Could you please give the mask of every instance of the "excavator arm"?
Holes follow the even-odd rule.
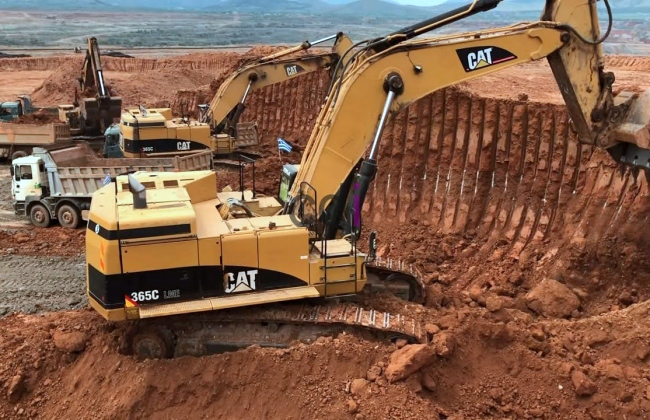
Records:
[[[374,49],[358,55],[351,69],[342,74],[337,89],[330,94],[313,130],[291,189],[285,212],[296,212],[301,219],[317,215],[324,224],[324,238],[333,238],[346,216],[352,220],[352,208],[361,209],[369,185],[377,171],[377,154],[382,131],[388,119],[413,102],[434,91],[526,62],[547,58],[550,64],[581,142],[606,148],[616,157],[617,145],[626,142],[637,148],[648,136],[646,126],[648,119],[640,121],[638,115],[634,120],[630,108],[647,109],[634,94],[622,93],[614,99],[612,91],[613,75],[605,72],[595,1],[575,0],[548,0],[541,21],[444,37],[404,41],[375,53]]]
[[[100,56],[100,52],[96,37],[91,37],[87,39],[88,47],[79,79],[80,89],[82,93],[89,88],[96,88],[96,93],[95,98],[83,98],[79,105],[81,115],[84,120],[86,125],[94,126],[98,126],[102,133],[112,124],[114,118],[119,118],[121,113],[122,101],[119,97],[111,97],[105,82]]]
[[[228,134],[235,135],[231,132],[236,128],[238,120],[245,108],[245,101],[250,92],[325,68],[333,69],[343,52],[347,50],[352,44],[351,40],[343,33],[310,43],[306,41],[301,44],[247,63],[232,74],[222,83],[209,106],[202,104],[201,122],[209,123],[214,134],[226,131],[232,131]],[[331,51],[327,53],[313,54],[290,58],[286,57],[297,52],[306,50],[317,44],[324,42],[333,38],[336,39]]]

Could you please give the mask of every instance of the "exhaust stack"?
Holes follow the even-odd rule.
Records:
[[[129,190],[133,196],[133,203],[134,209],[143,209],[147,208],[146,189],[137,179],[130,174],[128,175]]]

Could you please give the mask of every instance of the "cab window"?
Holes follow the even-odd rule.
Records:
[[[33,179],[32,174],[32,170],[31,166],[27,165],[22,165],[19,167],[20,179],[26,180],[30,180]]]

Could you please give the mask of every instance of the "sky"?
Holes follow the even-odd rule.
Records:
[[[444,2],[446,0],[396,0],[397,3],[404,4],[420,6],[432,6],[437,5]]]

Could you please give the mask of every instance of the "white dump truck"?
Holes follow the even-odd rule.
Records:
[[[87,220],[87,215],[93,193],[119,174],[135,171],[154,171],[158,172],[177,171],[211,170],[213,166],[212,152],[208,150],[189,155],[164,158],[99,158],[94,155],[89,145],[84,141],[72,145],[46,148],[34,147],[32,155],[13,159],[11,168],[13,205],[16,214],[27,216],[36,227],[47,227],[56,219],[62,227],[73,229],[79,226],[81,220]]]

